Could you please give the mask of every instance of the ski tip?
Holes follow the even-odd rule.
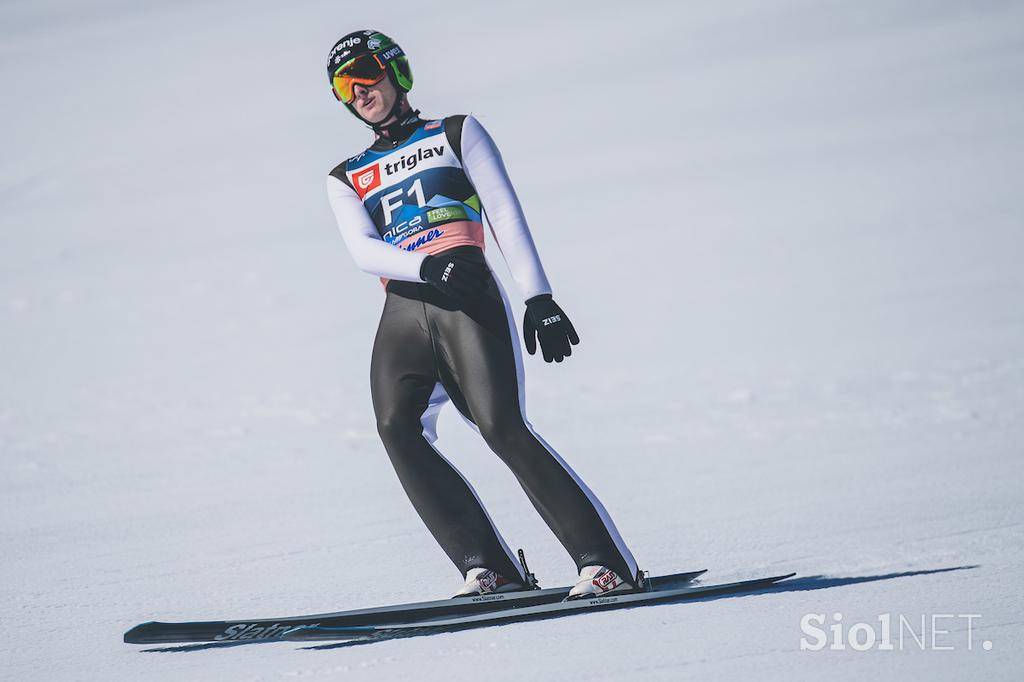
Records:
[[[124,643],[134,644],[143,643],[148,643],[144,636],[146,632],[155,626],[161,625],[161,623],[154,621],[144,622],[131,628],[124,633],[123,638]]]
[[[792,572],[782,575],[774,576],[767,578],[763,579],[763,582],[770,584],[774,584],[779,582],[796,576],[796,572]]]

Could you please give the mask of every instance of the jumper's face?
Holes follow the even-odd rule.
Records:
[[[358,84],[353,86],[354,99],[352,105],[357,113],[365,120],[370,123],[379,123],[388,115],[400,94],[389,78],[385,78],[378,83],[369,86]]]

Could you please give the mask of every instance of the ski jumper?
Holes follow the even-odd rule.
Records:
[[[493,140],[472,116],[451,116],[442,120],[414,121],[405,140],[382,140],[334,168],[327,179],[328,196],[347,247],[360,269],[383,278],[386,296],[371,360],[371,391],[378,432],[405,491],[428,529],[463,575],[472,568],[485,567],[511,579],[525,579],[522,567],[496,528],[471,485],[435,447],[437,413],[449,400],[514,474],[534,506],[581,570],[588,565],[604,565],[633,580],[638,566],[602,504],[562,457],[533,430],[525,415],[524,372],[517,330],[504,289],[492,273],[480,298],[461,307],[418,276],[424,256],[453,250],[484,264],[484,214],[521,293],[527,299],[551,291],[518,200]]]

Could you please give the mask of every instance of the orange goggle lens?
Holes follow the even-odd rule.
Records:
[[[342,65],[335,73],[333,80],[333,89],[336,97],[344,103],[349,104],[355,99],[354,86],[358,84],[366,86],[372,86],[382,81],[386,74],[385,66],[380,63],[375,55],[364,55]]]

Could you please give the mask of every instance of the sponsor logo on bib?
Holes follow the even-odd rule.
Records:
[[[352,177],[353,185],[361,200],[367,193],[381,184],[380,164],[374,164],[363,170],[355,172]]]

